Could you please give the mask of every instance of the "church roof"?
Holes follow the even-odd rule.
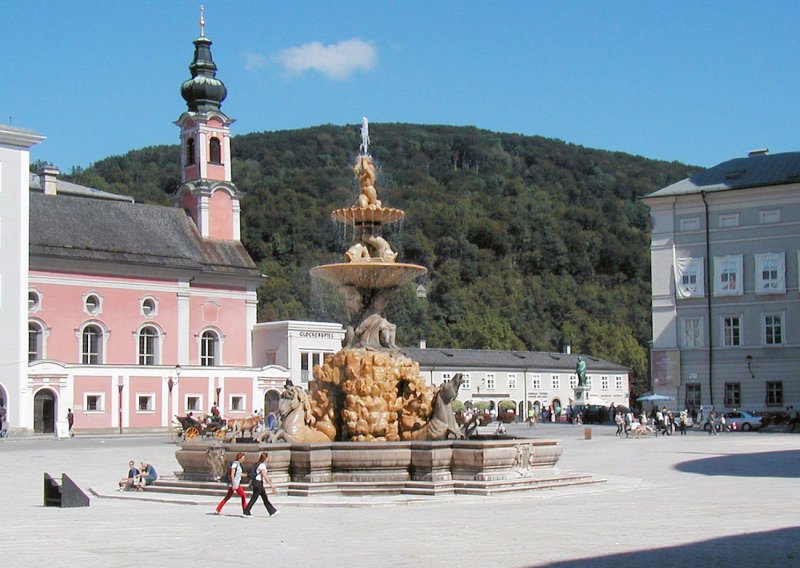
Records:
[[[757,154],[746,157],[729,160],[647,195],[646,198],[661,197],[668,197],[748,188],[781,185],[800,182],[800,151],[775,154]]]
[[[80,185],[60,179],[56,179],[57,191],[60,194],[73,195],[78,196],[121,201],[134,202],[132,197]],[[41,179],[39,175],[31,172],[29,175],[29,190],[42,192]]]
[[[575,371],[579,355],[584,358],[589,373],[604,372],[625,373],[629,371],[627,367],[588,355],[531,351],[513,351],[429,348],[408,348],[400,349],[402,353],[417,362],[423,367],[435,367],[442,370],[450,369],[457,370],[468,368],[501,368],[527,370],[537,370],[546,369]]]
[[[190,217],[180,208],[87,198],[67,195],[52,195],[30,192],[30,253],[32,257],[42,257],[106,262],[196,270],[206,273],[259,277],[260,273],[242,244],[238,241],[203,239]]]

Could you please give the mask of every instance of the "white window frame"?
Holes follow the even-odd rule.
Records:
[[[680,225],[680,231],[683,232],[695,231],[700,230],[700,217],[687,217],[685,218],[681,218],[679,223]]]
[[[778,252],[776,253],[759,253],[755,254],[755,294],[777,294],[786,292],[785,261],[785,252]]]
[[[246,412],[247,408],[247,396],[243,393],[237,393],[235,394],[230,394],[228,404],[228,412]],[[237,409],[235,402],[237,400],[241,403]]]
[[[781,209],[774,209],[772,210],[763,210],[759,211],[759,224],[776,224],[781,222]]]
[[[729,256],[714,257],[714,296],[743,295],[743,255],[727,255]]]
[[[554,390],[559,390],[560,388],[560,377],[561,376],[553,374],[555,375],[551,375],[551,388]]]
[[[148,323],[141,326],[134,335],[136,343],[136,355],[137,365],[142,366],[153,366],[160,365],[161,359],[161,346],[163,338],[163,333],[157,326],[152,323]],[[142,332],[146,329],[151,329],[156,333],[151,337],[153,353],[143,353],[142,346]],[[143,363],[143,358],[147,358]]]
[[[103,313],[103,296],[95,291],[89,291],[82,294],[83,311],[88,315],[95,317]],[[92,297],[97,298],[97,302],[92,308],[89,302]]]
[[[602,374],[601,379],[601,390],[605,391],[609,390],[609,377]]]
[[[198,412],[203,410],[203,395],[199,393],[184,393],[184,408],[185,412]],[[197,403],[196,407],[190,407],[189,402],[192,399],[196,399]]]
[[[46,349],[47,345],[46,338],[49,333],[49,330],[42,320],[37,318],[33,318],[28,320],[29,327],[28,332],[28,362],[39,361],[46,359]],[[32,360],[30,356],[31,352],[30,347],[30,325],[34,325],[38,327],[36,350],[36,355]]]
[[[575,375],[570,375],[569,378],[569,388],[572,389],[576,388],[577,384],[577,376]]]
[[[541,375],[537,373],[538,374],[535,374],[531,375],[531,390],[541,390]]]
[[[623,390],[624,386],[624,378],[621,376],[615,376],[615,386],[616,390],[620,391]]]
[[[485,385],[487,390],[496,390],[496,373],[485,373]]]
[[[154,318],[158,316],[159,303],[157,298],[153,296],[146,296],[141,299],[140,306],[140,313],[143,317],[148,318]]]
[[[721,342],[721,346],[730,348],[741,347],[743,344],[743,336],[744,332],[743,327],[743,318],[742,314],[729,314],[721,316],[720,328],[722,335]],[[728,326],[727,321],[735,318],[737,321],[737,326]],[[734,343],[734,336],[732,331],[735,327],[738,331],[736,338],[736,343]],[[730,334],[727,332],[731,330]]]
[[[785,344],[785,335],[786,331],[785,316],[785,312],[767,312],[761,314],[762,344],[766,346],[781,346]],[[775,318],[779,318],[779,321],[777,325],[779,329],[780,338],[780,342],[769,342],[768,321],[771,318]]]
[[[105,325],[101,322],[96,320],[90,320],[82,324],[78,329],[76,333],[78,340],[78,359],[82,365],[95,365],[104,364],[107,344],[109,336],[109,332]],[[100,340],[98,344],[97,361],[94,363],[86,361],[84,349],[84,333],[89,326],[97,327],[100,331]]]
[[[462,384],[460,388],[463,389],[467,389],[467,390],[471,389],[471,373],[466,372],[462,372]]]
[[[507,388],[510,390],[516,390],[517,388],[517,374],[515,373],[511,373],[507,374]]]
[[[41,291],[35,288],[29,288],[28,293],[28,313],[35,313],[41,311],[42,307],[42,303],[43,295]],[[32,304],[31,298],[32,294],[35,298]]]
[[[689,257],[687,258],[677,258],[675,264],[675,277],[676,295],[679,299],[683,298],[702,297],[705,295],[704,284],[704,257]]]
[[[223,359],[223,349],[224,337],[220,330],[213,327],[208,327],[201,330],[197,336],[198,348],[198,362],[201,367],[217,367],[222,365]],[[214,342],[214,352],[212,364],[207,364],[206,361],[207,357],[205,354],[205,342],[204,337],[206,333],[211,333],[215,335],[216,339]]]
[[[721,213],[718,217],[718,228],[733,228],[739,226],[739,213]]]
[[[704,321],[702,316],[696,317],[687,317],[681,318],[681,344],[684,349],[698,349],[704,347]]]
[[[155,412],[155,393],[149,392],[151,393],[146,392],[142,393],[136,393],[136,408],[135,412],[138,414],[151,414]],[[146,398],[149,402],[146,409],[140,409],[140,403],[142,398]]]
[[[104,414],[106,405],[105,404],[105,393],[99,392],[86,392],[83,396],[83,404],[84,412],[90,414]],[[89,409],[89,397],[97,397],[97,408],[92,410]]]

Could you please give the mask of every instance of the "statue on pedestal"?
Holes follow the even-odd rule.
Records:
[[[586,363],[580,355],[576,366],[576,372],[578,380],[578,386],[586,386],[587,382],[586,375]]]

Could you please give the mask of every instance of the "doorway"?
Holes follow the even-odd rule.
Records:
[[[56,420],[56,395],[51,389],[41,389],[34,397],[34,420],[33,425],[34,429],[34,433],[54,433]]]

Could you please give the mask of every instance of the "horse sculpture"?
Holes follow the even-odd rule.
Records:
[[[312,427],[315,421],[311,411],[311,406],[307,394],[301,387],[292,385],[286,388],[282,394],[279,406],[279,413],[281,417],[281,427],[271,438],[272,442],[285,441],[295,443],[326,442],[333,441],[326,434]]]
[[[435,391],[433,403],[433,410],[426,426],[413,434],[412,439],[429,440],[463,439],[464,435],[457,423],[450,403],[456,399],[460,387],[463,382],[463,377],[462,373],[457,373],[450,381],[446,381]]]

